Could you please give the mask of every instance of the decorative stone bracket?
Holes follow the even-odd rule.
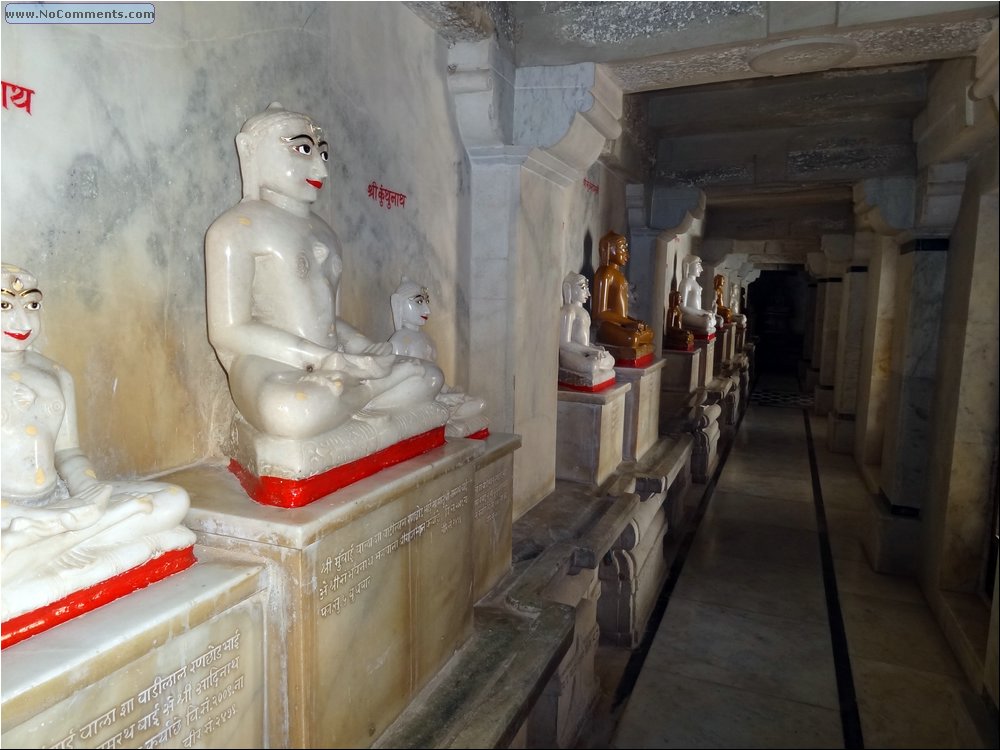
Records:
[[[593,63],[516,69],[492,39],[454,44],[449,54],[449,88],[453,97],[460,135],[472,160],[523,162],[525,167],[565,188],[578,181],[599,157],[608,139],[615,139],[621,134],[622,90],[605,69]]]

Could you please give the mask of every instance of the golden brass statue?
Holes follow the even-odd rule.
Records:
[[[653,332],[647,323],[628,315],[629,284],[621,268],[630,260],[628,246],[625,236],[610,231],[600,241],[599,248],[601,264],[594,276],[594,294],[592,306],[592,317],[597,326],[596,335],[597,342],[606,346],[617,361],[635,361],[653,353],[652,340]]]
[[[663,343],[664,348],[672,350],[692,351],[694,346],[694,334],[683,327],[682,313],[680,309],[681,295],[680,291],[670,291],[668,299],[667,323],[664,330]]]
[[[714,278],[714,284],[716,303],[716,314],[721,317],[726,325],[733,323],[733,314],[731,309],[724,305],[724,298],[725,276],[721,274],[717,274]]]

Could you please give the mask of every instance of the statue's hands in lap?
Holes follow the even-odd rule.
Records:
[[[73,497],[42,507],[26,506],[12,503],[4,505],[2,525],[3,530],[1,558],[14,550],[25,547],[37,540],[65,532],[85,529],[96,523],[105,513],[113,489],[110,484],[96,482]]]

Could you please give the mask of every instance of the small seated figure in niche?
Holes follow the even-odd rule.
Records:
[[[189,508],[189,497],[181,487],[148,481],[100,481],[79,444],[73,379],[68,371],[33,348],[41,328],[42,293],[32,272],[3,263],[0,302],[2,309],[2,479],[0,485],[0,598],[6,646],[193,564],[194,533],[181,524]],[[136,580],[121,580],[107,591],[93,590],[108,579],[131,572]],[[31,623],[23,627],[16,618],[27,613]],[[84,604],[68,598],[80,591]],[[41,609],[60,602],[51,614]]]
[[[295,497],[270,494],[260,470],[280,480],[304,480],[322,474],[327,493],[385,466],[367,458],[409,438],[406,459],[443,443],[448,411],[435,401],[444,379],[441,370],[428,360],[394,355],[389,342],[374,342],[337,315],[337,301],[343,270],[340,243],[333,230],[311,209],[326,181],[329,146],[320,127],[309,116],[274,105],[247,120],[236,139],[243,182],[243,200],[214,220],[206,235],[206,272],[209,339],[228,375],[229,388],[238,413],[228,451],[235,461],[231,466],[253,499],[263,503],[291,507],[318,500],[297,484],[290,491]],[[327,473],[350,464],[350,469],[334,474]]]
[[[733,314],[731,309],[725,305],[724,301],[725,297],[725,286],[726,280],[724,275],[717,273],[714,277],[715,302],[717,321],[717,326],[732,324],[733,318]]]
[[[679,291],[674,290],[669,293],[668,302],[667,324],[665,328],[663,344],[664,348],[677,351],[692,351],[694,347],[694,335],[683,327],[682,316],[680,308],[681,296]]]
[[[644,366],[651,361],[653,348],[652,344],[653,330],[647,323],[629,315],[629,284],[622,270],[629,260],[629,251],[626,237],[610,231],[600,240],[599,247],[601,264],[594,276],[593,320],[596,326],[596,341],[607,347],[620,366]]]
[[[742,326],[746,326],[746,315],[741,313],[740,296],[741,298],[741,285],[738,283],[732,286],[730,297],[730,309],[732,313],[732,321],[738,325]]]
[[[436,362],[437,352],[434,342],[429,335],[422,330],[430,316],[430,297],[427,289],[403,276],[400,284],[390,298],[390,302],[395,333],[388,339],[394,354],[421,359],[432,363]],[[450,437],[463,437],[484,438],[488,436],[488,420],[484,414],[485,400],[467,395],[459,389],[443,384],[436,400],[448,409],[449,417],[445,427],[446,435]]]
[[[681,297],[680,310],[684,327],[696,334],[704,336],[713,335],[716,329],[716,316],[714,311],[702,309],[702,288],[696,280],[703,270],[701,259],[697,256],[692,256],[685,258],[685,277],[680,290]]]
[[[592,345],[590,341],[591,317],[583,305],[590,297],[589,283],[584,275],[571,271],[564,278],[562,284],[562,296],[563,304],[561,309],[559,363],[559,385],[578,390],[599,391],[613,385],[616,378],[614,357],[602,346]]]

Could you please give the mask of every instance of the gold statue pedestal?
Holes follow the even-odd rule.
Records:
[[[603,342],[600,342],[615,359],[615,368],[644,368],[653,363],[654,353],[652,344],[645,344],[635,347],[617,346]]]

